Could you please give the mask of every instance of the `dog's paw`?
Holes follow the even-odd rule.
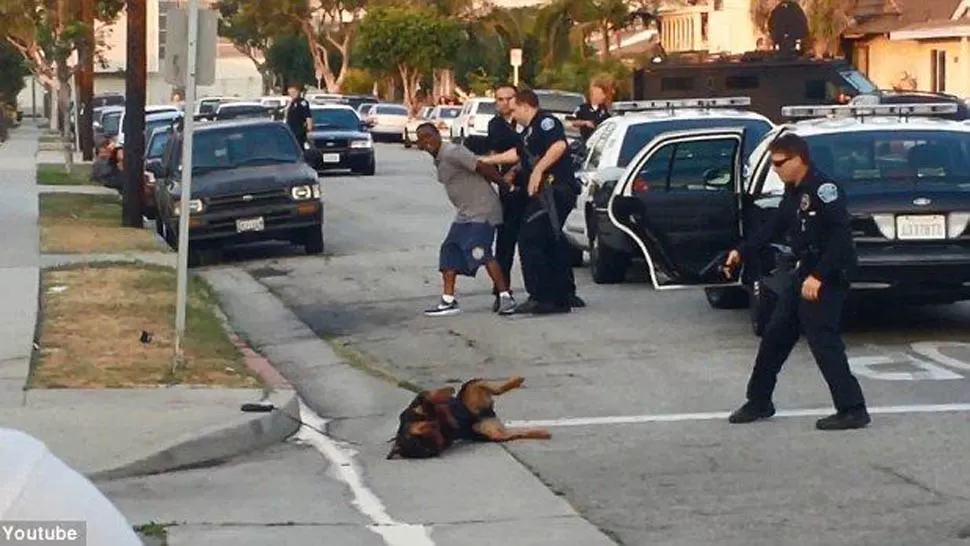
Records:
[[[525,378],[520,376],[516,376],[511,378],[508,383],[509,388],[517,388],[524,384]]]

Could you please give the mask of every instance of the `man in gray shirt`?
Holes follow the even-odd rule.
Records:
[[[483,264],[499,292],[500,302],[498,313],[504,315],[514,313],[516,304],[509,291],[508,282],[493,254],[492,247],[497,227],[502,223],[503,214],[500,200],[490,182],[505,185],[509,184],[493,166],[482,163],[468,148],[450,143],[443,143],[439,131],[433,124],[425,123],[418,127],[416,133],[418,147],[432,155],[437,171],[438,181],[444,185],[447,195],[458,211],[447,236],[440,249],[439,266],[443,280],[443,292],[439,304],[425,311],[427,316],[448,316],[460,313],[460,308],[454,293],[457,275],[476,276],[478,270]]]

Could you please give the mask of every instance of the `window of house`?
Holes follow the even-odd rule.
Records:
[[[175,8],[179,6],[179,2],[176,0],[159,0],[158,25],[158,57],[160,61],[165,59],[166,53],[167,27],[167,11],[171,8]]]
[[[729,89],[755,89],[759,87],[759,79],[755,76],[729,76],[725,78],[725,86]]]
[[[931,51],[931,91],[942,93],[946,91],[946,54],[945,50],[937,50],[935,49]]]

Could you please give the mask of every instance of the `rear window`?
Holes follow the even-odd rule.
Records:
[[[724,118],[704,118],[706,119],[656,121],[630,126],[627,131],[619,154],[618,167],[626,167],[639,151],[658,135],[664,132],[706,128],[727,127],[742,127],[748,130],[744,140],[743,159],[747,157],[762,138],[772,127],[770,123],[764,120],[752,119]]]
[[[119,132],[121,116],[123,112],[112,112],[104,115],[101,122],[104,132],[110,134],[116,134]]]
[[[374,108],[373,113],[377,114],[394,115],[398,115],[407,116],[408,112],[406,108],[402,106],[390,105],[379,105]]]
[[[170,137],[171,133],[167,131],[155,135],[149,142],[149,147],[146,156],[149,158],[157,158],[162,157],[164,149]]]
[[[459,115],[461,111],[461,107],[453,107],[449,108],[440,108],[438,113],[438,117],[446,119],[451,119],[455,118]]]
[[[495,103],[491,101],[481,101],[477,103],[477,107],[475,111],[475,115],[494,115],[496,112],[495,107]]]
[[[537,92],[540,108],[552,112],[558,113],[573,114],[579,106],[585,102],[585,98],[581,95],[572,95],[543,93]]]

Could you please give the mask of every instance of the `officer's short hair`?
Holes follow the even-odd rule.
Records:
[[[516,103],[529,105],[534,108],[539,108],[539,99],[536,93],[530,89],[521,89],[516,92],[515,98]]]
[[[515,93],[519,92],[517,86],[511,83],[506,82],[504,83],[500,83],[494,86],[493,91],[496,92],[501,89],[511,89]]]
[[[806,165],[810,164],[811,158],[810,150],[806,141],[799,136],[793,133],[786,133],[778,138],[769,145],[769,153],[782,153],[789,157],[796,156],[800,158]]]
[[[428,122],[424,122],[416,127],[415,134],[419,137],[424,134],[428,134],[434,136],[439,136],[440,138],[440,133],[437,127],[432,123]]]

